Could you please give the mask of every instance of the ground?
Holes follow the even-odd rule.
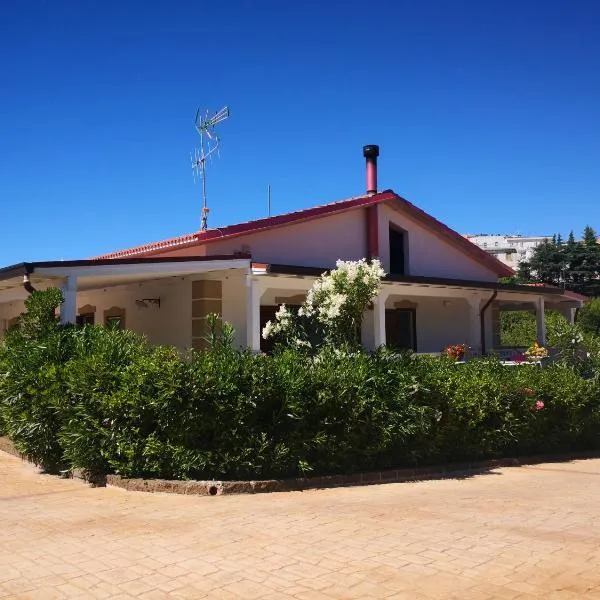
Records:
[[[600,459],[501,469],[468,478],[298,492],[234,496],[200,497],[130,492],[114,488],[90,488],[81,482],[37,474],[32,466],[0,451],[0,598],[138,598],[146,600],[167,598],[264,599],[356,599],[515,598],[600,598],[600,503],[596,500],[600,482]]]

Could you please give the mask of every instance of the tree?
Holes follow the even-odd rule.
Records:
[[[563,258],[561,249],[556,242],[556,235],[552,241],[545,240],[538,246],[537,246],[529,263],[529,267],[532,275],[534,275],[536,281],[555,285],[559,285],[563,268]]]
[[[600,298],[592,298],[579,310],[577,318],[577,323],[583,331],[600,335]]]
[[[576,241],[572,230],[565,244],[559,234],[553,236],[552,240],[546,240],[535,249],[530,261],[519,264],[518,277],[524,280],[559,286],[587,295],[594,296],[600,295],[600,246],[596,241],[596,233],[591,226],[586,226],[581,242]]]

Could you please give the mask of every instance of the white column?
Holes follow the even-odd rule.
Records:
[[[481,354],[481,316],[480,312],[481,300],[479,297],[468,297],[467,300],[469,307],[468,345],[471,347],[473,353],[477,354]]]
[[[262,295],[262,291],[258,282],[251,276],[247,276],[246,283],[247,287],[246,312],[246,346],[256,352],[260,351],[260,342],[261,338],[260,323],[260,300]]]
[[[385,306],[389,293],[382,290],[373,302],[373,326],[374,350],[386,344],[385,312],[386,306]]]
[[[63,324],[72,323],[76,323],[77,303],[77,277],[72,275],[67,277],[65,282],[61,287],[64,300],[60,307],[60,322]]]
[[[568,321],[571,325],[575,324],[575,320],[576,316],[577,308],[572,308],[568,309],[568,315],[567,317]]]
[[[544,298],[540,296],[536,303],[536,314],[537,336],[537,340],[540,345],[544,346],[546,343],[546,333],[544,315],[544,311],[545,305]]]

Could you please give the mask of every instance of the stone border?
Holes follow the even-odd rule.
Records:
[[[243,481],[199,480],[186,481],[133,478],[124,478],[118,475],[107,475],[105,484],[131,491],[154,492],[207,496],[299,491],[340,487],[357,486],[466,477],[503,467],[516,467],[547,462],[563,462],[580,459],[600,458],[599,452],[579,452],[567,454],[556,454],[517,458],[508,458],[443,465],[397,469],[347,475],[334,475],[305,478]]]
[[[565,454],[547,454],[517,458],[506,458],[422,467],[396,469],[346,475],[334,475],[304,478],[240,481],[202,480],[174,480],[127,478],[112,474],[91,480],[80,469],[73,472],[72,477],[82,479],[95,486],[109,485],[131,491],[206,496],[298,491],[317,489],[429,480],[472,476],[493,469],[504,467],[517,467],[548,462],[564,462],[583,459],[600,458],[600,451],[593,452],[577,452]],[[0,436],[0,450],[26,460],[16,449],[9,438]]]

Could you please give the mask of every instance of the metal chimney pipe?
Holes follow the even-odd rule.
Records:
[[[377,158],[379,155],[379,145],[367,145],[363,147],[363,155],[366,159],[366,172],[367,194],[373,194],[377,193]]]

